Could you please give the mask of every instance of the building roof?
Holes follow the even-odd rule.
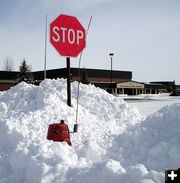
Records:
[[[13,71],[0,71],[0,80],[12,80],[16,79],[17,76],[19,72]]]
[[[167,88],[165,84],[160,83],[156,82],[152,82],[148,83],[145,83],[145,88],[149,89],[148,88],[150,89],[153,88],[162,89],[166,89]]]
[[[111,76],[111,72],[110,70],[92,69],[85,69],[88,76],[89,77],[106,78],[110,78]],[[61,69],[57,69],[47,70],[46,73],[46,77],[49,78],[62,78],[67,76],[67,68],[59,68]],[[130,71],[121,71],[113,70],[112,73],[112,78],[117,78],[132,79],[132,72]],[[35,71],[37,72],[33,72],[34,79],[37,80],[43,80],[44,78],[44,71]],[[79,76],[79,69],[77,68],[71,68],[71,73],[72,77],[77,77]],[[81,71],[84,69],[82,68],[80,70]]]
[[[95,81],[94,78],[98,79],[98,78],[102,81],[107,82],[107,79],[110,79],[111,75],[111,70],[93,69],[88,68],[87,70],[86,68],[85,70],[89,79],[91,82]],[[58,69],[47,70],[46,73],[46,78],[53,79],[62,78],[66,78],[67,76],[67,68],[60,68]],[[6,82],[11,83],[15,81],[19,72],[15,71],[0,71],[0,82]],[[114,79],[131,80],[132,78],[132,72],[130,71],[122,71],[112,70],[112,78]],[[34,71],[36,72],[32,72],[32,74],[34,78],[34,80],[39,82],[44,79],[44,71]],[[77,79],[79,76],[79,69],[77,68],[71,68],[71,74],[72,80],[77,80]],[[80,71],[80,72],[85,69],[81,68]]]
[[[110,78],[111,74],[111,70],[107,70],[95,69],[86,69],[85,67],[85,69],[87,73],[88,77],[98,77],[103,78],[101,77],[106,78]],[[112,70],[112,77],[115,78],[119,78],[132,79],[132,72],[130,71],[122,71]],[[77,76],[78,76],[79,69],[77,68],[71,68],[72,74],[72,75]],[[83,70],[82,67],[81,70]]]
[[[156,81],[154,82],[149,82],[152,84],[158,84],[169,85],[170,83],[170,85],[174,83],[174,81]]]

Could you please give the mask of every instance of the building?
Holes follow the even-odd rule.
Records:
[[[84,70],[86,71],[87,76],[90,83],[107,91],[110,93],[119,94],[135,95],[142,94],[156,94],[161,93],[168,92],[171,81],[163,82],[156,82],[144,83],[132,80],[132,72],[130,71],[118,71],[114,70],[112,71],[108,70],[94,69],[84,69],[72,68],[70,69],[71,75],[71,81],[75,81],[80,80],[80,78],[79,74]],[[7,71],[0,71],[0,91],[3,91],[8,89],[13,86],[14,83],[19,72]],[[58,69],[46,70],[46,78],[52,79],[63,78],[67,78],[67,68],[62,68]],[[43,79],[44,81],[44,71],[36,71],[32,73],[35,81],[34,84],[39,84]],[[112,83],[111,80],[111,73],[112,75]]]
[[[117,87],[116,92],[116,94],[121,94],[134,95],[143,94],[145,89],[145,85],[142,83],[135,81],[134,81],[130,80],[132,81],[117,83],[116,89]]]
[[[112,75],[113,81],[111,84],[111,71],[107,70],[93,69],[85,69],[86,72],[89,80],[92,84],[96,84],[99,86],[100,86],[105,89],[111,89],[111,86],[114,90],[115,86],[114,83],[121,82],[130,81],[132,78],[132,72],[130,71],[112,71]],[[0,71],[0,91],[6,90],[10,88],[14,83],[19,72],[9,71]],[[67,78],[67,69],[65,68],[60,68],[62,69],[57,69],[47,70],[46,73],[46,78],[52,79],[63,78]],[[32,72],[34,79],[36,83],[40,83],[43,79],[44,81],[44,71],[34,71],[36,72]],[[71,81],[79,80],[80,79],[79,74],[79,69],[75,68],[71,68]],[[83,69],[80,69],[80,71],[81,73]],[[107,86],[105,87],[102,86]]]
[[[155,82],[151,82],[149,83],[145,83],[145,89],[144,93],[149,94],[154,94],[163,93],[167,93],[168,91],[167,85],[166,85],[162,83]]]
[[[19,72],[11,71],[0,71],[0,91],[4,91],[10,89],[10,87],[12,87]]]
[[[111,72],[110,70],[92,69],[85,69],[85,70],[89,79],[91,83],[99,83],[103,82],[106,83],[110,83],[111,79]],[[119,82],[130,81],[132,78],[132,72],[130,71],[112,71],[112,74],[113,82]],[[47,70],[46,73],[46,78],[52,79],[61,78],[67,78],[67,69],[65,68],[61,68],[63,69],[59,69]],[[77,68],[71,68],[71,80],[73,81],[77,80],[76,81],[80,79],[79,74],[79,69]],[[35,71],[37,72],[33,72],[34,79],[37,80],[43,80],[44,78],[44,71]],[[81,73],[84,69],[80,69],[80,71]]]
[[[116,83],[131,81],[132,77],[132,72],[130,71],[112,71],[112,84],[111,81],[111,72],[110,70],[92,69],[85,69],[86,72],[89,80],[91,84],[93,84],[96,86],[104,89],[111,93],[115,93],[116,91]],[[60,69],[46,70],[46,77],[51,79],[55,78],[67,78],[67,71],[68,70],[65,68]],[[81,73],[84,69],[71,68],[71,81],[79,81],[80,79],[79,73]],[[38,81],[40,81],[44,79],[44,71],[36,71],[38,72],[33,72],[34,79]]]

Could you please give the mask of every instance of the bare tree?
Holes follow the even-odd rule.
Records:
[[[7,71],[11,71],[14,70],[12,57],[6,57],[4,61],[4,63],[3,70]]]

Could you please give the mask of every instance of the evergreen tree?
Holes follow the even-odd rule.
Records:
[[[31,67],[28,65],[27,64],[25,60],[25,58],[19,67],[19,70],[20,72],[17,77],[15,84],[17,84],[23,81],[29,83],[33,83],[33,76],[31,72]]]
[[[88,80],[88,76],[86,71],[83,67],[83,70],[81,72],[81,77],[80,75],[81,78],[80,79],[81,83],[85,84],[89,84],[91,82]]]

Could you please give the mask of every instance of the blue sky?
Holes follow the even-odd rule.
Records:
[[[11,57],[13,61],[16,71],[24,58],[31,65],[33,70],[42,70],[44,67],[44,51],[45,17],[46,11],[48,15],[48,34],[47,57],[47,69],[66,67],[65,58],[58,53],[49,42],[49,25],[59,14],[66,14],[76,16],[86,29],[91,16],[93,17],[87,40],[87,45],[83,53],[82,62],[81,67],[89,68],[110,69],[110,60],[109,53],[114,52],[113,63],[113,70],[127,70],[133,72],[133,80],[147,82],[161,80],[175,80],[177,84],[180,84],[179,70],[180,66],[180,0],[75,0],[22,0],[0,0],[0,69],[3,68],[4,61],[7,57]],[[71,67],[78,67],[78,61],[79,57],[71,59]]]

